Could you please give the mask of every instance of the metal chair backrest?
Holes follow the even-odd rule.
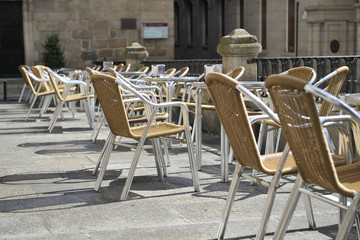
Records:
[[[267,78],[265,85],[269,92],[280,121],[288,143],[295,159],[298,170],[303,180],[308,183],[315,184],[331,191],[336,192],[351,197],[354,195],[354,191],[349,190],[340,183],[337,176],[336,171],[321,123],[320,123],[318,111],[316,107],[313,94],[304,91],[304,88],[308,83],[305,81],[291,76],[273,75]]]

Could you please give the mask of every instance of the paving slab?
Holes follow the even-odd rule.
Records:
[[[64,111],[65,120],[59,119],[52,133],[47,132],[47,128],[53,107],[43,117],[38,118],[39,109],[35,109],[28,122],[24,121],[30,104],[9,101],[0,103],[0,239],[140,239],[215,239],[230,185],[220,181],[220,136],[204,133],[203,138],[203,167],[199,174],[201,186],[201,192],[193,192],[190,169],[185,145],[173,142],[170,152],[170,166],[163,182],[159,181],[155,165],[153,149],[149,141],[145,144],[127,201],[119,200],[135,150],[119,147],[113,151],[100,189],[97,193],[94,189],[96,177],[91,174],[109,132],[107,127],[103,126],[97,140],[93,143],[90,139],[92,131],[88,126],[84,112],[78,111],[72,120],[70,112]],[[267,188],[255,185],[245,180],[240,183],[231,212],[225,236],[226,239],[253,239],[257,231],[266,199]],[[338,209],[316,200],[312,201],[317,227],[315,231],[308,228],[304,206],[304,201],[300,199],[285,239],[334,239],[337,233]],[[281,216],[282,211],[296,177],[288,176],[282,179],[269,223],[265,239],[271,239]],[[355,226],[351,233],[350,239],[357,239]],[[230,176],[234,170],[234,163],[230,167]],[[125,138],[125,142],[134,142]]]

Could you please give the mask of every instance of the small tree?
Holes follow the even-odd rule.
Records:
[[[59,38],[59,34],[57,33],[52,33],[47,36],[44,44],[43,45],[44,50],[42,54],[44,65],[54,69],[57,69],[65,66],[64,59],[63,51],[60,44]]]

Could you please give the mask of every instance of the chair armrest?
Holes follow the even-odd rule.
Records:
[[[247,88],[240,84],[237,84],[236,89],[237,87],[237,90],[244,94],[251,99],[252,102],[258,107],[274,121],[279,124],[280,124],[280,122],[276,114],[263,102],[256,96],[250,91]]]

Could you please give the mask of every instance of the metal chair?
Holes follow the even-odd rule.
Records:
[[[44,86],[49,83],[49,79],[42,79],[35,76],[33,72],[22,65],[19,69],[24,79],[27,83],[30,88],[30,89],[33,94],[33,96],[29,110],[25,119],[25,121],[27,121],[34,106],[38,98],[39,97],[43,97],[55,94],[55,90],[54,90]]]
[[[138,141],[135,154],[120,198],[122,200],[126,200],[134,175],[135,170],[140,157],[141,150],[146,139],[152,139],[155,155],[156,163],[159,179],[163,181],[162,167],[166,172],[165,163],[161,151],[159,138],[180,133],[185,132],[186,141],[194,188],[195,192],[200,190],[198,175],[193,150],[193,145],[190,138],[188,119],[188,112],[186,106],[182,103],[167,103],[157,104],[150,102],[146,95],[142,95],[125,82],[108,75],[98,74],[91,75],[91,81],[94,87],[111,131],[106,144],[107,147],[103,156],[102,164],[94,190],[98,190],[101,184],[110,156],[114,144],[116,144],[114,140],[116,136],[127,137]],[[147,124],[134,127],[130,126],[122,95],[119,89],[119,85],[133,93],[144,103],[148,120]],[[166,122],[155,122],[156,110],[168,106],[181,106],[184,119],[184,125],[178,125]]]
[[[85,82],[77,80],[68,80],[62,77],[49,68],[46,69],[49,76],[52,87],[55,91],[58,101],[56,108],[51,118],[50,123],[48,129],[50,133],[53,129],[60,113],[62,110],[64,104],[83,100],[85,101],[85,110],[90,128],[93,128],[94,116],[93,118],[94,113],[90,110],[90,98],[94,97],[93,95],[89,94],[88,87]],[[81,86],[80,92],[78,93],[71,94],[70,89],[75,85]],[[58,80],[65,86],[63,91],[60,91],[58,87]],[[75,111],[72,106],[69,104],[69,107],[72,112],[73,118]]]
[[[217,73],[209,73],[206,79],[206,83],[222,125],[227,135],[230,144],[234,152],[237,162],[226,203],[218,234],[218,239],[223,239],[227,222],[235,195],[240,182],[241,177],[248,179],[265,186],[269,187],[267,198],[259,230],[256,239],[263,239],[265,234],[267,225],[270,215],[275,196],[277,186],[281,175],[288,174],[295,174],[297,170],[292,154],[288,156],[289,150],[286,146],[283,153],[279,153],[260,155],[253,131],[248,116],[247,110],[241,94],[236,87],[238,82],[231,78],[223,74]],[[243,172],[246,167],[254,169],[268,175],[274,176],[270,182],[252,175]],[[310,204],[309,203],[307,212],[310,226],[314,227],[314,223]],[[273,119],[277,120],[275,114]]]
[[[360,206],[360,162],[357,162],[337,167],[334,164],[314,100],[314,96],[319,97],[343,110],[351,116],[352,127],[359,133],[360,115],[344,103],[329,93],[310,84],[305,81],[289,76],[285,76],[273,75],[268,78],[265,83],[281,122],[282,128],[294,157],[299,172],[298,176],[275,233],[274,239],[283,239],[285,233],[296,205],[301,193],[321,200],[347,210],[346,214],[342,222],[336,239],[347,239],[350,229],[355,217],[358,221],[358,215],[357,210]],[[347,207],[347,202],[344,197],[340,202],[331,200],[325,197],[319,192],[303,187],[312,184],[345,197],[353,198],[351,205]],[[357,224],[359,228],[359,220]]]

